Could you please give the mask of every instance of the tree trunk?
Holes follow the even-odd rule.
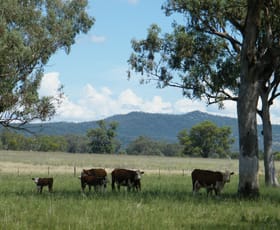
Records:
[[[258,172],[259,168],[258,155],[258,147],[257,126],[256,117],[257,113],[256,108],[257,108],[258,94],[258,84],[256,81],[255,83],[249,82],[248,83],[244,82],[239,89],[239,98],[237,104],[238,119],[239,131],[239,145],[240,149],[239,164],[239,180],[238,193],[242,196],[255,196],[259,194],[259,187]]]
[[[264,159],[265,179],[265,184],[268,186],[278,186],[279,184],[277,179],[274,161],[272,150],[272,127],[271,123],[269,110],[269,106],[267,98],[264,98],[262,94],[262,115],[261,115],[263,126],[263,130],[264,150]]]
[[[239,180],[238,193],[242,196],[254,196],[259,194],[259,188],[258,171],[259,169],[258,152],[257,121],[256,123],[257,108],[257,104],[259,96],[259,71],[257,61],[258,58],[256,46],[259,29],[259,25],[261,25],[260,17],[263,4],[263,0],[248,0],[247,3],[248,4],[247,9],[248,9],[243,32],[243,41],[240,60],[241,67],[240,82],[237,106],[239,133],[239,146],[240,150],[239,161]]]

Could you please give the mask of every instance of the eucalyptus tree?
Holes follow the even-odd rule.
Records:
[[[60,103],[62,94],[61,88],[57,89],[58,96],[45,96],[41,97],[38,93],[45,66],[53,54],[62,48],[68,54],[72,45],[75,43],[75,39],[78,34],[88,32],[95,20],[86,12],[87,4],[86,0],[75,1],[55,0],[25,0],[21,1],[13,0],[0,1],[0,103],[0,124],[7,127],[16,126],[16,127],[36,119],[44,121],[49,119],[55,114],[57,101]]]
[[[98,127],[94,129],[89,129],[87,132],[87,136],[89,139],[89,144],[90,152],[93,153],[113,153],[118,150],[120,146],[119,142],[116,139],[116,135],[117,135],[116,131],[118,126],[117,122],[113,121],[108,124],[106,124],[105,120],[99,120],[101,121],[97,121],[97,123]]]
[[[159,87],[171,86],[181,88],[184,96],[192,98],[206,99],[208,104],[217,103],[222,107],[225,100],[233,100],[237,102],[240,153],[239,164],[239,180],[238,191],[240,195],[249,196],[259,194],[259,182],[258,177],[259,165],[258,158],[257,113],[259,97],[263,95],[261,90],[268,86],[279,65],[279,22],[280,18],[275,12],[279,12],[280,6],[278,1],[245,0],[241,1],[233,0],[218,1],[214,0],[167,0],[163,7],[167,16],[177,13],[183,15],[183,20],[173,22],[173,33],[162,34],[158,25],[152,25],[149,29],[146,39],[132,41],[133,52],[129,60],[130,67],[129,78],[132,70],[142,74],[141,82],[157,81]],[[262,115],[263,120],[268,118]]]

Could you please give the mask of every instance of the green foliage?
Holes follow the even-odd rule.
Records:
[[[88,137],[83,136],[79,135],[68,135],[64,136],[65,140],[67,143],[67,148],[66,152],[73,153],[86,153],[90,152],[89,146],[88,145],[88,141],[89,143]]]
[[[173,143],[175,144],[168,143],[161,141],[156,141],[144,136],[140,136],[137,138],[129,144],[126,150],[127,154],[132,155],[150,155],[171,156],[177,156],[180,154],[181,150],[181,146],[177,144]]]
[[[44,68],[51,56],[59,50],[64,49],[69,54],[71,46],[75,43],[76,36],[80,33],[86,33],[94,23],[94,19],[89,16],[86,12],[87,0],[75,1],[69,1],[59,0],[51,1],[47,0],[35,1],[21,1],[7,0],[5,1],[0,1],[1,16],[0,17],[0,68],[0,114],[1,118],[0,123],[4,126],[19,126],[16,124],[24,124],[33,120],[38,119],[44,121],[51,118],[55,114],[57,103],[60,102],[62,95],[62,86],[58,91],[56,96],[47,96],[39,97],[38,91],[43,74]]]
[[[219,128],[213,123],[209,121],[205,121],[192,127],[189,134],[188,134],[186,130],[182,130],[178,135],[179,142],[184,146],[184,154],[192,156],[198,156],[206,158],[211,157],[225,157],[230,155],[230,146],[233,142],[233,138],[230,138],[231,131],[229,127],[223,127]]]
[[[118,151],[119,147],[118,143],[115,139],[116,134],[116,130],[118,126],[118,123],[114,122],[109,123],[108,126],[110,127],[107,127],[107,123],[103,120],[101,120],[97,122],[97,123],[99,127],[95,129],[92,129],[88,130],[87,135],[90,140],[89,147],[90,145],[90,151],[93,153],[114,153],[117,149]]]
[[[5,129],[0,135],[1,147],[0,149],[9,150],[18,150],[25,151],[23,150],[32,151],[42,151],[46,152],[51,151],[59,151],[63,152],[67,151],[67,143],[64,137],[60,136],[42,136],[26,137],[22,135],[12,131]]]
[[[141,83],[147,83],[152,80],[157,81],[159,87],[163,87],[170,86],[182,89],[183,95],[189,98],[206,98],[208,103],[218,103],[222,108],[224,99],[236,100],[238,84],[238,79],[240,71],[239,54],[241,47],[237,30],[234,26],[238,25],[231,19],[239,20],[245,15],[245,8],[241,10],[237,9],[239,7],[228,7],[228,5],[232,5],[232,1],[206,1],[202,2],[194,1],[166,1],[163,7],[167,15],[179,13],[183,15],[184,20],[178,20],[172,23],[173,32],[162,34],[159,25],[153,24],[148,28],[147,37],[141,40],[131,40],[133,52],[128,61],[130,65],[130,70],[143,75]],[[245,7],[242,3],[235,4],[241,7]],[[226,26],[233,22],[233,27]],[[129,70],[129,78],[131,73]]]

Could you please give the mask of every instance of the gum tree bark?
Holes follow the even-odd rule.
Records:
[[[259,84],[258,80],[260,75],[258,64],[256,62],[257,58],[255,45],[256,44],[260,22],[260,16],[262,4],[262,1],[258,0],[248,0],[248,8],[243,35],[244,39],[241,52],[241,69],[239,93],[237,104],[238,121],[239,129],[239,146],[240,150],[239,165],[239,178],[238,193],[242,196],[254,196],[259,194],[259,186],[258,173],[259,169],[258,152],[257,122],[256,118],[257,110],[256,111],[259,95]]]

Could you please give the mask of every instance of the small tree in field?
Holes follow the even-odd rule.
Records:
[[[51,118],[55,114],[57,102],[61,99],[61,92],[58,88],[58,97],[39,97],[38,91],[44,71],[44,67],[53,54],[62,48],[69,54],[71,46],[75,43],[76,36],[80,33],[86,33],[94,23],[94,19],[86,13],[87,1],[85,0],[74,1],[56,0],[51,1],[47,0],[36,1],[38,0],[22,1],[6,0],[0,2],[1,15],[0,16],[0,111],[0,125],[7,126],[18,126],[37,119],[44,121]]]
[[[188,155],[195,156],[200,155],[198,156],[206,158],[211,157],[224,157],[229,155],[230,150],[230,146],[233,142],[233,138],[230,138],[231,131],[229,127],[223,127],[219,128],[213,123],[209,121],[205,121],[192,127],[189,134],[185,130],[181,131],[178,135],[179,140],[182,145],[184,145],[184,153]]]
[[[97,123],[99,127],[95,129],[92,129],[88,130],[87,135],[90,141],[89,145],[90,147],[90,151],[93,153],[114,153],[114,151],[116,151],[119,146],[118,142],[115,140],[117,125],[118,127],[118,123],[114,122],[111,122],[108,126],[110,127],[107,127],[106,123],[103,119],[97,122]]]

